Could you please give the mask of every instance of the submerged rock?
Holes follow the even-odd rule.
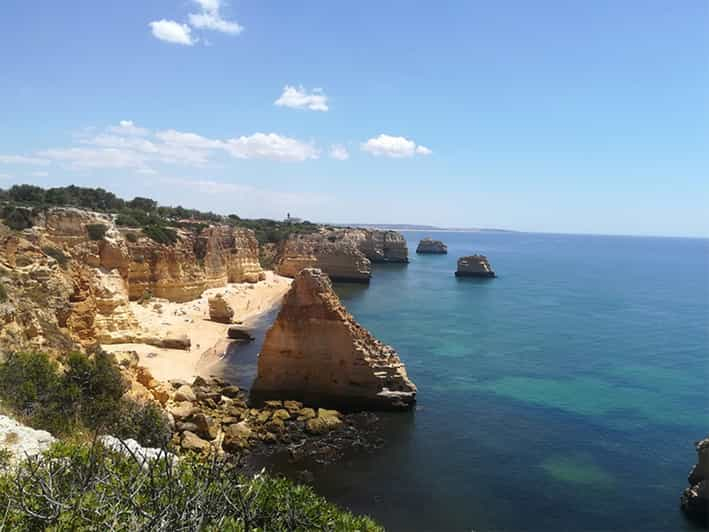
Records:
[[[258,374],[251,393],[256,398],[278,397],[299,399],[311,404],[338,406],[345,409],[399,409],[411,407],[415,401],[417,388],[408,378],[405,367],[394,349],[377,340],[354,320],[337,297],[327,276],[319,270],[308,268],[299,273],[285,298],[277,319],[267,333],[258,361]]]
[[[690,519],[704,526],[709,526],[709,437],[696,443],[696,448],[698,456],[697,464],[691,469],[688,479],[690,487],[686,488],[682,494],[680,500],[681,508]]]
[[[476,254],[459,258],[457,262],[457,269],[455,273],[456,277],[474,277],[491,278],[496,276],[486,256]]]
[[[416,251],[417,254],[447,254],[448,249],[446,244],[439,240],[434,240],[430,238],[425,238],[419,241]]]

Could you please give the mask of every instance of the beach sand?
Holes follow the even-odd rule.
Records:
[[[107,352],[134,351],[138,353],[141,365],[149,369],[157,380],[180,379],[190,381],[200,373],[200,367],[209,365],[223,356],[230,342],[227,338],[227,330],[230,325],[209,321],[208,297],[221,293],[235,311],[234,320],[247,328],[260,316],[280,304],[292,281],[268,271],[265,280],[254,284],[242,283],[206,290],[199,299],[183,303],[176,303],[161,299],[153,299],[145,304],[130,302],[131,308],[144,331],[153,336],[186,334],[191,340],[191,350],[167,349],[139,343],[104,345]]]

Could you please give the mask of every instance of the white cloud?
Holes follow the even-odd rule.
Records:
[[[238,34],[242,32],[244,28],[236,22],[228,21],[224,19],[217,13],[202,13],[194,14],[189,14],[189,21],[192,26],[199,29],[206,29],[231,34]]]
[[[23,156],[21,155],[0,155],[0,163],[5,164],[31,165],[42,166],[46,166],[50,164],[50,161],[44,158]]]
[[[233,157],[245,159],[273,159],[283,161],[303,161],[309,159],[316,159],[320,156],[318,150],[311,144],[273,133],[266,134],[262,133],[256,133],[249,136],[242,136],[237,139],[228,139],[226,149]]]
[[[314,144],[274,133],[260,133],[227,139],[211,139],[193,132],[185,132],[172,129],[153,131],[140,127],[129,121],[123,121],[117,126],[110,126],[99,132],[94,128],[79,136],[74,145],[52,148],[35,152],[32,156],[14,155],[0,155],[0,163],[17,164],[30,164],[46,166],[54,162],[73,169],[131,169],[142,174],[150,175],[155,174],[155,165],[162,164],[203,167],[219,156],[227,155],[237,159],[266,159],[280,161],[302,161],[319,158],[319,151]]]
[[[46,177],[50,174],[48,172],[44,171],[34,171],[36,172],[32,172],[31,175],[33,177]]]
[[[381,134],[377,137],[374,137],[361,144],[361,149],[375,156],[384,156],[394,158],[406,158],[414,156],[415,154],[424,155],[428,155],[432,153],[430,149],[424,146],[417,146],[414,141],[404,137]]]
[[[337,144],[331,146],[330,155],[331,158],[342,161],[349,159],[349,153],[345,146]]]
[[[188,16],[190,24],[194,27],[200,29],[217,31],[235,35],[241,33],[244,28],[235,21],[230,21],[226,20],[222,17],[220,12],[221,6],[220,0],[194,0],[202,9],[202,13],[192,13]]]
[[[432,154],[432,150],[424,146],[420,145],[418,145],[416,149],[416,153],[422,155],[428,155]]]
[[[6,174],[0,174],[0,180],[8,180],[12,177],[10,175]]]
[[[146,129],[141,127],[136,126],[133,121],[129,120],[121,120],[117,126],[112,126],[107,129],[112,132],[119,135],[124,135],[145,136],[150,132]]]
[[[161,19],[162,20],[150,22],[149,25],[151,27],[153,35],[157,38],[164,41],[178,44],[191,46],[197,42],[197,39],[192,37],[191,33],[191,29],[188,25],[169,20]]]
[[[328,111],[328,101],[327,96],[323,93],[322,89],[314,89],[309,95],[304,87],[297,87],[286,85],[281,95],[274,103],[275,105],[299,109],[307,109],[315,111]]]

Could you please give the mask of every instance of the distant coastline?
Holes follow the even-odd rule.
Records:
[[[520,231],[495,228],[450,228],[426,225],[406,224],[374,224],[358,223],[356,224],[325,224],[337,227],[352,227],[374,229],[404,231],[419,231],[442,232],[484,232],[507,233],[516,233]]]

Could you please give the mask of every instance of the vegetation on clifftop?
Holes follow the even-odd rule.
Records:
[[[182,207],[159,206],[156,201],[148,198],[138,197],[131,200],[125,200],[101,188],[91,188],[72,186],[44,189],[36,185],[13,185],[7,190],[0,189],[0,204],[4,203],[4,207],[0,210],[0,217],[13,229],[20,230],[32,227],[32,217],[43,209],[51,207],[74,207],[117,215],[115,221],[118,226],[141,228],[146,235],[159,243],[168,244],[175,243],[177,236],[173,228],[178,227],[199,231],[210,223],[224,223],[253,230],[259,243],[278,243],[294,233],[313,233],[320,226],[306,221],[302,222],[280,221],[265,219],[243,219],[235,214],[226,216]]]

